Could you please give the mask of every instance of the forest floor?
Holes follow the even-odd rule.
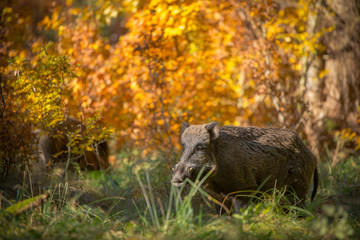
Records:
[[[194,195],[192,208],[191,197],[181,199],[177,190],[170,183],[171,171],[168,163],[173,161],[160,155],[152,158],[141,158],[136,151],[118,153],[113,169],[105,171],[82,172],[76,166],[64,176],[62,170],[54,168],[51,173],[43,174],[24,172],[10,176],[0,184],[0,239],[183,239],[330,239],[360,239],[360,160],[353,156],[348,157],[332,168],[327,160],[319,164],[320,182],[318,193],[313,203],[307,202],[305,210],[292,206],[284,207],[284,199],[282,190],[264,194],[260,200],[254,201],[237,213],[230,216],[225,213],[220,216],[214,213],[213,204],[193,187],[188,196]]]

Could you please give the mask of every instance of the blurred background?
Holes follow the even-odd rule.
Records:
[[[334,165],[340,159],[339,154],[353,154],[360,146],[359,110],[360,90],[360,3],[356,0],[323,1],[319,0],[206,1],[146,0],[131,1],[101,0],[1,0],[1,10],[1,105],[2,136],[16,136],[11,131],[26,130],[26,126],[50,125],[59,120],[62,114],[73,116],[82,121],[92,118],[113,130],[112,150],[116,152],[124,148],[137,148],[145,155],[153,152],[173,150],[180,147],[178,141],[181,122],[186,121],[195,124],[217,121],[222,125],[282,127],[290,128],[298,132],[319,159],[324,154],[332,153]]]

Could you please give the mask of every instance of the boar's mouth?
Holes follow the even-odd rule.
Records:
[[[171,182],[172,184],[173,185],[177,187],[180,187],[185,183],[182,181],[173,181]]]

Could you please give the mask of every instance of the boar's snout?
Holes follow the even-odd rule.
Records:
[[[191,172],[192,174],[193,169],[192,167],[187,165],[183,163],[178,163],[175,167],[172,178],[171,182],[174,186],[179,187],[183,185],[186,178],[190,178]]]

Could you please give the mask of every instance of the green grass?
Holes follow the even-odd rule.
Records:
[[[18,191],[16,197],[12,198],[4,192],[1,196],[0,223],[0,239],[350,239],[360,238],[360,186],[360,165],[353,156],[333,168],[327,163],[320,165],[320,187],[315,201],[307,204],[306,209],[301,209],[291,206],[285,207],[279,203],[284,202],[283,191],[268,192],[259,200],[251,202],[248,207],[241,209],[238,214],[217,216],[212,211],[214,205],[201,190],[202,181],[195,181],[189,189],[182,189],[189,192],[186,198],[180,199],[181,192],[170,185],[171,171],[163,157],[142,158],[135,152],[122,152],[118,157],[116,168],[106,172],[97,171],[84,173],[77,171],[69,174],[68,183],[60,182],[57,176],[53,175],[48,178],[48,184],[41,187],[28,188],[28,180]],[[20,213],[16,212],[17,205],[23,207],[24,203],[37,201],[35,196],[48,190],[49,194],[47,201]]]

